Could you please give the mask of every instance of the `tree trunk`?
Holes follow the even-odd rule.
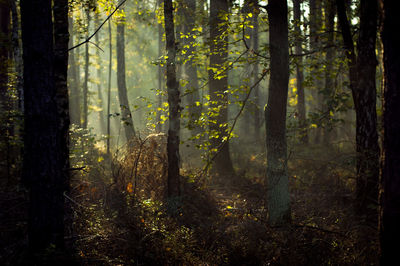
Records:
[[[273,225],[282,225],[290,222],[291,217],[290,210],[290,198],[288,185],[287,160],[286,120],[289,72],[288,28],[287,11],[287,0],[270,0],[268,6],[269,32],[270,54],[271,58],[270,63],[270,77],[268,103],[265,109],[266,133],[267,155],[268,202],[269,218],[269,223]]]
[[[313,53],[310,57],[311,63],[310,62],[311,67],[310,76],[312,83],[311,93],[313,100],[311,103],[311,108],[312,112],[317,113],[321,112],[321,98],[320,91],[323,87],[322,81],[321,70],[320,65],[321,67],[321,53],[317,52],[320,48],[320,42],[321,18],[322,17],[321,10],[321,0],[309,0],[310,10],[310,20],[309,24],[310,30],[310,51],[313,51]],[[321,125],[317,125],[319,126],[314,130],[314,141],[317,145],[321,140],[322,132]]]
[[[109,35],[109,64],[108,81],[107,100],[107,154],[111,159],[110,148],[111,130],[110,119],[111,99],[111,85],[112,79],[111,81],[112,75],[112,33],[111,22],[109,19],[108,23]]]
[[[79,58],[78,49],[80,48],[76,48],[69,52],[69,72],[68,77],[70,81],[69,83],[70,93],[70,118],[71,124],[74,124],[80,127],[81,125],[81,110],[80,101],[81,97],[80,92],[80,76],[76,54]],[[73,34],[72,36],[73,28],[73,21],[70,17],[69,22],[71,31],[70,40],[70,46],[74,45],[73,44]]]
[[[164,10],[165,26],[167,58],[167,85],[169,109],[169,126],[167,144],[168,168],[168,198],[176,197],[180,195],[180,183],[179,166],[180,162],[179,147],[180,119],[180,99],[179,84],[176,78],[176,66],[175,62],[176,54],[176,48],[174,32],[173,9],[172,0],[164,0]]]
[[[362,0],[360,6],[360,30],[357,48],[358,55],[356,56],[350,29],[343,0],[337,0],[337,7],[339,20],[341,27],[347,57],[349,61],[350,89],[351,87],[356,114],[356,146],[357,196],[358,211],[361,213],[369,214],[376,217],[376,210],[374,210],[377,202],[378,194],[379,162],[379,149],[377,129],[376,98],[376,70],[377,62],[375,52],[375,48],[377,25],[377,1]]]
[[[296,59],[296,82],[298,97],[297,110],[299,122],[299,126],[300,140],[302,144],[308,144],[308,135],[306,117],[305,91],[303,84],[304,80],[303,65],[303,56],[298,56]],[[300,6],[301,0],[293,0],[294,21],[295,25],[294,24],[295,36],[295,54],[300,55],[303,53],[302,42],[302,34],[300,24],[301,26],[301,10]]]
[[[102,69],[103,71],[102,63],[102,59],[100,53],[100,49],[96,49],[96,56],[98,61],[97,74],[97,79],[98,99],[98,105],[99,103],[101,109],[99,112],[99,119],[101,134],[106,134],[106,125],[104,107],[104,103],[102,87],[103,82],[102,81]],[[96,11],[95,16],[95,21],[96,29],[100,24],[99,19],[99,15]],[[95,41],[98,46],[100,41],[99,38],[99,34],[95,34]]]
[[[24,152],[23,178],[30,188],[30,199],[28,233],[30,250],[34,252],[39,251],[43,252],[53,245],[57,248],[62,248],[64,244],[64,198],[63,193],[66,188],[65,172],[63,158],[65,154],[60,149],[61,145],[60,141],[63,134],[60,130],[60,119],[58,109],[58,97],[54,73],[59,73],[59,64],[55,70],[55,59],[58,65],[58,55],[54,56],[51,0],[21,0],[21,12],[24,70],[25,119]],[[68,43],[68,34],[63,37],[64,46]],[[67,63],[65,53],[62,62]],[[62,69],[66,71],[65,65]],[[68,21],[64,23],[68,26]]]
[[[117,75],[118,93],[121,110],[121,119],[124,126],[127,143],[131,142],[135,135],[135,132],[131,113],[129,103],[126,84],[125,54],[125,18],[121,18],[121,19],[117,24]]]
[[[400,245],[399,241],[400,237],[400,143],[400,125],[399,121],[400,113],[400,63],[399,38],[395,34],[400,26],[400,22],[398,15],[397,1],[391,0],[382,0],[383,4],[384,18],[383,22],[382,39],[384,51],[384,90],[383,123],[383,136],[381,174],[380,194],[380,223],[381,265],[391,265],[398,260],[398,253],[400,249]]]
[[[83,90],[83,123],[82,127],[87,130],[88,124],[88,101],[89,93],[88,89],[89,77],[89,43],[85,43],[85,76]],[[86,11],[87,22],[86,31],[86,40],[89,36],[90,16],[90,12],[89,7]]]
[[[327,120],[331,120],[330,113],[331,107],[329,103],[333,97],[334,92],[335,90],[334,85],[334,81],[332,76],[333,70],[333,62],[335,58],[335,51],[333,47],[327,48],[325,59],[325,66],[326,64],[325,73],[325,90],[323,94],[324,98],[323,105],[323,112],[328,116]],[[329,46],[334,46],[334,28],[335,8],[333,0],[329,0],[325,2],[325,24],[327,40],[326,45]],[[329,123],[325,126],[323,140],[324,145],[329,145],[332,134],[333,129],[331,124],[327,121]]]
[[[209,72],[209,85],[210,101],[217,104],[211,104],[211,108],[218,108],[220,106],[219,112],[216,117],[216,123],[210,123],[210,130],[212,135],[217,135],[218,137],[214,136],[210,139],[212,149],[217,149],[218,154],[216,155],[214,164],[216,173],[221,176],[229,176],[234,175],[234,171],[230,155],[229,141],[224,144],[224,136],[226,139],[228,124],[228,94],[223,92],[228,90],[228,73],[222,73],[219,77],[215,78],[216,73],[211,69]],[[223,18],[229,11],[228,0],[211,0],[210,3],[210,59],[210,68],[223,68],[227,60],[228,52],[228,35],[223,33],[227,31],[228,24],[227,20]]]

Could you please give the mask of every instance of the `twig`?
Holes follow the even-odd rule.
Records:
[[[70,51],[82,45],[90,42],[90,41],[97,33],[103,26],[113,15],[127,0],[123,0],[122,2],[118,4],[118,5],[114,10],[102,23],[95,31],[95,32],[84,41],[68,49],[68,51]]]

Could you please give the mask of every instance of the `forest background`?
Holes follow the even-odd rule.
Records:
[[[0,0],[0,113],[1,243],[0,261],[7,265],[64,263],[91,265],[205,264],[298,265],[321,264],[388,264],[396,255],[400,216],[399,205],[400,152],[397,98],[400,94],[396,75],[399,71],[396,30],[393,1],[359,0],[260,1],[194,0],[94,1]]]

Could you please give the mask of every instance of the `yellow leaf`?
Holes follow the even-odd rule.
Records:
[[[126,188],[128,193],[133,193],[133,186],[131,182],[129,182],[127,186],[127,188]]]

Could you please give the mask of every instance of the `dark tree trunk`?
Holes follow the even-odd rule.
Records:
[[[61,143],[60,120],[58,108],[58,95],[56,87],[55,76],[59,68],[54,65],[56,59],[58,63],[58,55],[54,55],[53,36],[52,9],[50,0],[21,0],[21,12],[24,70],[25,119],[24,152],[23,178],[30,190],[29,224],[28,229],[29,245],[31,252],[44,251],[52,245],[62,249],[64,242],[64,198],[63,193],[66,188],[64,170],[63,151],[60,151]],[[68,44],[68,33],[63,40]],[[66,64],[67,57],[62,60]],[[69,22],[65,22],[67,28]],[[66,71],[65,67],[61,68]]]
[[[85,77],[83,87],[83,123],[82,127],[87,130],[88,124],[88,101],[89,93],[88,89],[89,81],[89,43],[86,43],[85,46]],[[89,8],[87,8],[86,13],[87,20],[86,33],[86,40],[89,36],[90,16],[90,12]]]
[[[11,180],[11,164],[12,156],[10,138],[13,134],[12,121],[10,120],[10,116],[12,109],[12,100],[10,96],[10,90],[8,87],[11,62],[11,55],[12,47],[10,31],[10,12],[11,10],[8,1],[1,1],[0,4],[0,130],[1,134],[0,139],[0,165],[5,164],[5,170],[8,184]],[[0,175],[3,175],[3,166],[0,166]]]
[[[228,127],[228,94],[223,92],[228,90],[228,74],[224,73],[220,76],[216,78],[214,77],[216,74],[213,70],[209,70],[209,85],[210,101],[217,103],[211,105],[211,108],[217,108],[222,105],[216,118],[216,123],[211,123],[210,128],[211,133],[220,136],[211,138],[211,147],[218,150],[218,154],[216,155],[214,164],[216,173],[222,176],[230,176],[234,174],[234,171],[230,155],[229,142],[224,143],[224,137],[228,137],[226,131]],[[223,68],[227,60],[228,52],[228,35],[223,33],[226,32],[228,25],[223,16],[229,12],[228,0],[210,0],[210,7],[210,68]]]
[[[301,56],[296,57],[296,81],[298,97],[298,101],[297,108],[299,123],[300,141],[304,144],[308,144],[308,135],[306,117],[305,91],[303,84],[304,80],[303,65],[303,57]],[[301,10],[300,6],[301,0],[293,0],[294,21],[295,25],[294,27],[295,31],[295,54],[300,55],[303,53],[302,42],[302,34],[300,24],[301,26]]]
[[[167,85],[169,109],[169,126],[167,144],[168,168],[168,198],[180,196],[180,181],[179,166],[180,162],[179,147],[180,119],[180,99],[179,84],[176,78],[176,65],[175,61],[176,55],[176,47],[174,31],[173,9],[172,0],[164,0],[164,10],[165,26],[167,58]]]
[[[125,135],[128,143],[131,142],[135,135],[135,132],[131,113],[129,103],[126,84],[125,54],[125,17],[117,23],[117,75],[118,93],[121,110],[121,116],[122,122],[124,126],[125,131]]]
[[[383,135],[381,175],[381,189],[380,202],[381,206],[380,213],[380,225],[381,265],[391,265],[398,260],[398,255],[400,248],[400,166],[400,125],[399,121],[400,113],[400,60],[399,39],[396,33],[400,26],[400,21],[398,17],[398,1],[390,0],[383,0],[384,17],[383,22],[382,39],[384,51],[384,88]]]
[[[377,0],[362,0],[360,4],[360,29],[357,47],[358,54],[356,56],[350,29],[345,10],[344,0],[337,0],[337,5],[338,15],[349,65],[350,87],[352,92],[356,115],[356,142],[357,198],[358,210],[362,213],[369,213],[376,218],[376,212],[374,209],[376,205],[378,196],[379,162],[379,149],[377,127],[376,98],[376,70],[377,62],[375,53],[375,49],[377,26]]]
[[[69,27],[68,14],[68,0],[57,0],[53,6],[54,28],[54,70],[55,84],[57,93],[58,121],[59,152],[60,154],[60,169],[62,172],[62,179],[64,182],[64,191],[69,191],[69,173],[70,169],[69,156],[69,128],[70,124],[69,109],[69,98],[67,82],[68,64]]]
[[[291,217],[290,212],[290,200],[287,167],[287,151],[286,128],[287,99],[288,95],[289,67],[288,33],[287,4],[287,0],[270,0],[268,6],[269,32],[270,54],[271,58],[270,63],[270,77],[268,103],[265,109],[266,133],[267,155],[267,169],[268,189],[267,193],[268,199],[269,221],[271,225],[281,225],[290,222]]]

